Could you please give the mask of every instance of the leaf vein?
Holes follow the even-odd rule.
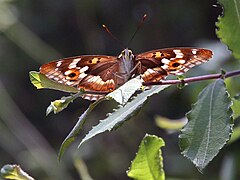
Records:
[[[234,0],[234,3],[236,11],[239,24],[240,24],[240,15],[239,11],[236,0]]]
[[[152,176],[154,180],[156,180],[156,178],[154,174],[154,172],[152,168],[150,162],[152,161],[149,160],[148,153],[146,146],[147,145],[144,145],[144,149],[146,154],[146,159],[148,166],[149,169]]]
[[[206,147],[204,152],[203,165],[205,161],[206,160],[207,150],[209,147],[209,143],[210,133],[212,121],[212,110],[213,106],[212,104],[213,100],[213,96],[217,80],[216,82],[215,80],[215,82],[212,89],[210,97],[210,105],[209,116],[209,120],[207,134],[207,140]]]

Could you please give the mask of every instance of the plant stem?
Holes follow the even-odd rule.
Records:
[[[227,72],[224,74],[225,73],[221,74],[222,73],[216,74],[212,74],[199,76],[187,78],[182,80],[164,80],[157,82],[144,82],[143,85],[145,86],[156,85],[160,85],[175,84],[182,83],[182,84],[186,83],[195,82],[206,80],[222,78],[228,78],[234,76],[239,76],[240,74],[240,70],[237,70],[233,71]]]
[[[235,76],[239,76],[240,74],[240,70],[236,70],[234,71],[227,72],[225,73],[213,74],[198,76],[194,77],[186,78],[182,80],[162,80],[158,82],[143,82],[144,87],[145,86],[158,85],[180,84],[179,83],[183,84],[192,82],[196,82],[201,81],[214,79],[223,78],[223,79]],[[98,91],[84,91],[85,93],[92,94],[107,94],[110,92]]]

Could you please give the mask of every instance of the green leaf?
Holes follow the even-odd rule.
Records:
[[[163,168],[163,159],[161,151],[161,149],[159,149],[165,145],[164,141],[156,136],[152,135],[146,135],[142,141],[141,143],[137,154],[131,165],[130,169],[127,173],[128,177],[139,180],[164,180],[165,178],[165,174]]]
[[[183,155],[192,161],[198,169],[201,172],[213,158],[217,155],[219,151],[226,143],[229,139],[232,132],[232,111],[230,107],[232,104],[232,102],[227,91],[223,80],[219,79],[207,86],[199,95],[197,103],[193,105],[192,110],[186,114],[189,121],[185,128],[181,131],[179,144]]]
[[[76,158],[74,155],[73,160],[73,164],[77,171],[79,176],[82,180],[93,180],[93,179],[90,175],[88,171],[88,169],[86,164],[77,154]]]
[[[21,180],[34,180],[34,179],[21,169],[19,165],[4,165],[1,169],[1,174],[4,178],[8,179]]]
[[[58,155],[58,158],[60,162],[60,160],[65,151],[75,140],[79,134],[82,129],[82,128],[85,123],[88,116],[95,107],[101,102],[107,99],[100,99],[91,104],[90,105],[86,111],[80,116],[78,121],[74,127],[65,139],[61,145]]]
[[[239,140],[240,136],[240,126],[236,126],[238,127],[234,127],[233,132],[231,136],[231,138],[229,142],[227,143],[230,144],[238,140]]]
[[[233,119],[235,119],[239,117],[240,115],[240,99],[237,98],[239,97],[235,97],[233,98],[232,99],[233,103],[232,107],[233,113],[234,111]]]
[[[102,120],[100,120],[100,123],[92,128],[88,134],[83,138],[79,145],[79,147],[85,142],[90,139],[97,135],[106,131],[110,131],[115,127],[134,116],[135,113],[141,108],[148,98],[148,97],[153,95],[154,94],[158,93],[168,87],[170,86],[168,85],[165,85],[161,86],[154,86],[150,89],[145,91],[142,93],[137,95],[132,101],[127,103],[125,106],[121,106],[114,112],[109,115],[106,119]]]
[[[240,1],[238,0],[219,0],[220,3],[223,7],[224,12],[223,17],[219,17],[218,20],[220,21],[216,23],[217,28],[218,26],[217,35],[221,40],[224,43],[228,46],[231,51],[232,49],[233,55],[236,57],[234,58],[240,59],[240,43],[239,39],[240,35]]]
[[[54,112],[54,114],[56,114],[60,112],[66,108],[69,104],[69,103],[73,101],[67,99],[71,99],[71,95],[70,97],[63,97],[59,100],[54,100],[56,101],[51,102],[46,111],[46,115],[48,115],[52,112]]]
[[[80,92],[77,93],[67,97],[63,97],[59,100],[56,100],[52,102],[51,103],[48,107],[46,111],[46,115],[50,114],[51,112],[55,112],[53,113],[56,114],[60,112],[66,108],[67,108],[69,104],[75,100],[77,98],[84,94],[84,93],[80,91]]]
[[[187,123],[187,119],[186,117],[179,119],[175,120],[177,119],[171,119],[164,117],[160,116],[156,116],[155,119],[156,124],[157,126],[170,132],[178,131],[183,128],[186,124]]]
[[[76,88],[62,84],[56,82],[52,80],[51,80],[44,75],[40,73],[35,71],[31,71],[30,73],[29,71],[29,75],[31,83],[38,89],[46,88],[51,89],[58,90],[66,92],[78,92],[80,91]]]
[[[110,93],[105,97],[107,98],[111,98],[113,99],[120,104],[126,104],[130,97],[138,90],[139,90],[142,85],[142,83],[139,76],[128,81],[123,85],[114,91]]]

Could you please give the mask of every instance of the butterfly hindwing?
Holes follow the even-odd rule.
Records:
[[[158,81],[165,78],[168,74],[179,75],[180,75],[186,72],[193,67],[200,64],[208,61],[212,56],[212,51],[206,49],[198,48],[167,48],[165,49],[161,49],[150,51],[136,55],[136,61],[141,63],[140,74],[142,74],[142,77],[145,82],[154,81]]]

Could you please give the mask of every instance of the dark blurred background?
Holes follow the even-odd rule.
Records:
[[[180,155],[178,144],[178,133],[170,134],[156,126],[154,118],[159,115],[173,119],[182,118],[196,100],[198,94],[208,82],[193,83],[180,91],[175,85],[150,98],[148,102],[137,115],[117,130],[99,135],[83,145],[80,149],[77,149],[78,141],[68,149],[61,162],[57,162],[57,153],[63,140],[71,130],[77,121],[79,116],[86,110],[90,102],[81,99],[77,100],[61,113],[54,115],[45,116],[45,111],[50,102],[68,94],[51,90],[38,90],[30,83],[28,73],[32,70],[38,71],[41,64],[60,58],[84,54],[98,54],[119,55],[122,49],[121,45],[112,39],[101,27],[104,23],[124,44],[128,43],[143,15],[147,12],[148,18],[129,46],[135,54],[149,50],[160,48],[182,46],[192,46],[208,48],[214,51],[214,58],[206,65],[192,69],[185,76],[191,76],[218,72],[220,68],[231,69],[235,66],[234,61],[225,62],[230,56],[224,45],[220,43],[215,34],[217,17],[222,13],[222,9],[216,1],[202,0],[117,0],[112,1],[108,0],[60,0],[56,1],[50,0],[0,0],[0,158],[0,167],[8,163],[21,165],[24,170],[37,179],[52,180],[56,179],[63,180],[81,179],[79,174],[87,167],[90,175],[93,179],[114,179],[118,180],[127,179],[126,172],[136,153],[141,140],[146,133],[158,135],[166,140],[166,145],[163,149],[165,173],[167,178],[184,179],[220,179],[230,172],[236,176],[231,169],[226,172],[226,167],[233,166],[233,162],[236,143],[224,148],[202,174],[197,171],[193,164]],[[92,113],[80,135],[80,139],[117,104],[104,102]]]

